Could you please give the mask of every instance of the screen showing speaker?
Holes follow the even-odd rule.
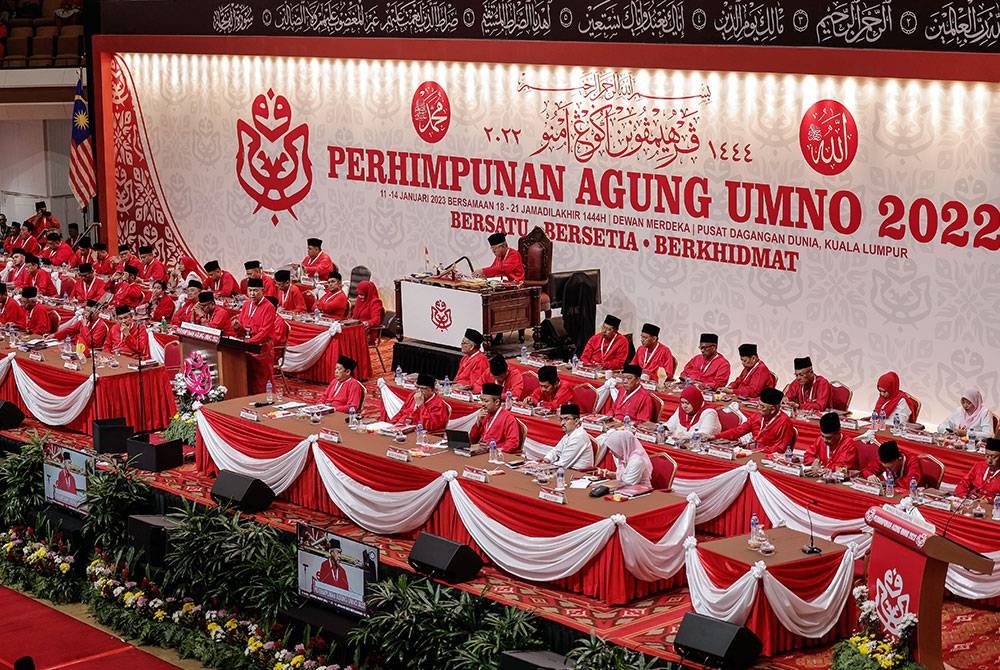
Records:
[[[95,471],[95,458],[91,454],[51,443],[46,443],[43,470],[45,499],[53,503],[86,514],[88,510],[86,502],[86,493],[90,477]]]
[[[379,555],[378,547],[356,541],[315,526],[299,523],[297,527],[297,538],[298,590],[301,595],[362,616],[367,614],[365,596],[368,585],[378,581]]]

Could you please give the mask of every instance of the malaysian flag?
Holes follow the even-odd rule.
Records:
[[[82,75],[77,82],[72,117],[72,129],[69,180],[70,187],[82,210],[86,209],[90,201],[97,194],[96,169],[92,139],[91,122],[86,101],[83,94]]]

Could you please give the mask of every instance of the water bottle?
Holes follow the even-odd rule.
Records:
[[[497,445],[495,440],[490,440],[489,445],[489,462],[493,463],[497,463]]]
[[[416,441],[417,445],[422,445],[426,444],[426,439],[424,427],[422,423],[418,423],[416,430]]]
[[[878,420],[878,430],[884,431],[886,427],[886,415],[884,409],[879,411]]]
[[[273,388],[272,381],[268,380],[265,388],[266,402],[269,403],[273,402]]]
[[[760,530],[760,523],[758,515],[753,511],[750,518],[750,539],[755,540],[759,538]]]
[[[161,333],[166,333],[168,330],[168,324],[167,320],[164,316],[161,320],[160,325],[160,329]]]
[[[794,452],[793,446],[790,442],[786,447],[784,453],[784,460],[789,463],[793,462]]]
[[[397,365],[395,372],[395,384],[398,386],[402,386],[404,379],[404,374],[401,365]]]
[[[916,476],[912,476],[909,485],[909,496],[912,502],[917,502],[917,493],[918,485]]]
[[[871,429],[877,431],[879,428],[879,422],[878,424],[879,419],[878,410],[873,410],[871,417]]]
[[[580,362],[580,360],[578,356],[574,354],[574,355],[571,362],[572,367],[572,371],[575,373],[578,369]]]
[[[556,490],[565,490],[565,471],[563,467],[559,466],[556,472]]]
[[[659,423],[656,428],[656,444],[666,444],[666,429],[663,423]]]
[[[313,315],[314,322],[318,322],[320,320],[321,314],[320,310],[317,306],[314,310]]]
[[[892,428],[891,432],[895,435],[900,435],[902,432],[902,423],[900,418],[898,414],[894,413],[892,421]]]
[[[451,382],[450,378],[446,375],[442,383],[443,389],[445,395],[450,395],[451,391]]]
[[[67,335],[64,340],[63,347],[63,351],[66,353],[70,353],[72,350],[72,342],[71,337]]]
[[[1000,493],[994,497],[993,502],[992,519],[1000,521]]]
[[[528,356],[528,350],[526,345],[522,345],[520,351],[520,361],[522,364],[526,363]]]
[[[885,497],[892,498],[895,496],[895,482],[893,473],[887,470],[885,478]]]
[[[691,441],[692,451],[699,452],[701,448],[701,436],[699,432],[697,427],[695,427],[691,437]]]
[[[508,390],[505,396],[505,407],[508,411],[512,409],[513,404],[513,400],[512,391]]]
[[[348,415],[348,423],[349,427],[353,430],[357,427],[357,423],[356,408],[350,405]]]
[[[631,430],[632,422],[630,416],[626,414],[623,419],[623,428],[626,430]]]

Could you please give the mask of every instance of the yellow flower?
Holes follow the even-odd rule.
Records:
[[[70,571],[71,566],[67,563],[62,563],[59,565],[59,569],[61,573],[65,574]]]
[[[194,605],[194,604],[190,602],[186,602],[182,607],[182,613],[187,614],[193,611],[195,606]]]
[[[274,666],[273,665],[273,670],[287,670],[287,667],[285,663],[280,662],[276,662]]]
[[[225,627],[227,631],[235,630],[238,626],[238,622],[234,619],[230,619],[225,623]]]
[[[299,654],[293,657],[290,662],[290,665],[294,668],[300,667],[304,663],[305,659],[304,655]]]
[[[221,629],[221,626],[214,622],[210,622],[207,626],[207,630],[210,632],[214,632]]]
[[[168,615],[166,611],[162,610],[157,610],[153,616],[154,621],[160,622],[165,620]]]

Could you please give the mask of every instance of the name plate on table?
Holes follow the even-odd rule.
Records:
[[[259,417],[258,412],[247,409],[240,409],[240,418],[255,422],[259,422]]]
[[[415,383],[411,382],[404,381],[403,383],[399,385],[401,388],[410,390],[414,390],[417,388]]]
[[[538,494],[538,498],[547,501],[559,504],[566,504],[565,492],[556,490],[556,489],[545,487],[541,487]]]
[[[481,468],[467,467],[463,469],[463,471],[460,477],[483,483],[489,483],[489,475],[487,471]]]
[[[947,500],[934,497],[926,497],[917,504],[921,507],[927,507],[947,511],[951,511],[951,503]]]
[[[66,361],[63,368],[75,371],[80,371],[81,368],[79,363],[71,361]]]
[[[724,447],[716,446],[709,446],[706,453],[710,456],[730,461],[735,460],[735,451]],[[798,472],[790,473],[800,475],[801,473],[801,467]],[[778,469],[776,465],[776,469]]]
[[[655,444],[657,441],[657,437],[655,433],[651,433],[637,430],[634,434],[637,439],[643,442],[651,443]]]
[[[883,492],[882,488],[880,484],[874,484],[865,480],[852,480],[849,484],[850,488],[862,492],[871,494],[877,496],[881,496]]]
[[[469,402],[473,401],[473,395],[470,391],[454,390],[448,395],[452,398]]]
[[[28,357],[30,360],[42,362],[44,359],[43,355],[39,352],[35,351],[30,351]]]
[[[794,476],[801,477],[803,473],[803,466],[800,464],[793,464],[776,461],[773,466],[773,470]]]
[[[319,435],[319,439],[325,441],[336,444],[340,444],[342,441],[340,433],[336,431],[324,428],[320,431]]]
[[[521,415],[528,416],[532,416],[533,408],[529,406],[525,405],[514,404],[510,409],[511,413]]]
[[[841,427],[846,429],[855,430],[858,428],[858,419],[845,419],[841,418]]]
[[[386,453],[386,457],[390,459],[402,462],[411,462],[411,455],[408,449],[402,449],[394,447],[389,447]]]
[[[600,373],[597,371],[578,368],[575,372],[573,372],[576,376],[591,379],[597,379]]]
[[[909,441],[920,443],[931,444],[933,443],[933,437],[930,433],[905,431],[900,437]]]
[[[529,357],[523,361],[519,361],[521,364],[530,367],[539,368],[549,364],[548,360]]]
[[[583,421],[582,425],[585,430],[601,433],[605,432],[607,429],[607,424],[603,423],[588,421]]]

